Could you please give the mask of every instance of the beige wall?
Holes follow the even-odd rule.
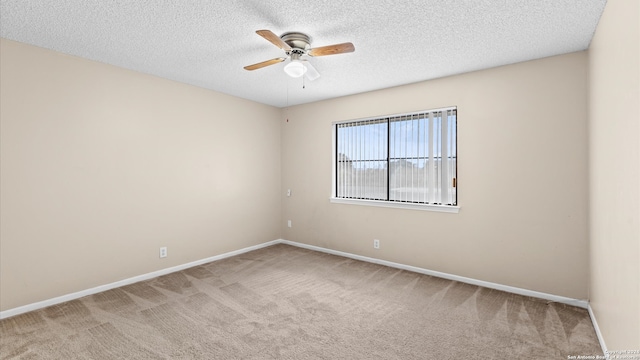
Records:
[[[280,110],[218,93],[2,39],[0,53],[0,132],[1,136],[0,207],[0,309],[5,310],[279,238],[280,234]],[[159,260],[159,246],[168,246],[169,257]]]
[[[579,299],[586,299],[588,282],[587,195],[587,53],[580,52],[353,96],[293,107],[283,112],[289,122],[282,122],[282,189],[292,188],[293,196],[283,198],[283,234],[285,239],[507,285]],[[332,155],[331,122],[436,108],[454,105],[458,107],[458,140],[459,214],[450,214],[330,203]],[[381,239],[381,250],[373,250],[373,238]],[[284,224],[291,218],[293,227],[289,229]]]
[[[638,0],[609,0],[589,49],[590,64],[589,68],[590,82],[589,102],[590,188],[590,236],[591,268],[590,293],[591,305],[607,346],[611,350],[640,349],[640,144],[640,8]]]

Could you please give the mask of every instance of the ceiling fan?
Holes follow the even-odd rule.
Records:
[[[309,80],[316,80],[320,75],[307,59],[302,56],[311,56],[313,57],[349,53],[355,51],[354,45],[350,42],[337,44],[314,48],[310,48],[311,39],[308,35],[297,32],[289,32],[285,33],[279,37],[269,30],[259,30],[255,32],[286,52],[287,57],[280,57],[243,67],[245,69],[251,71],[282,62],[290,58],[289,63],[284,67],[284,71],[290,76],[296,78],[306,75]]]

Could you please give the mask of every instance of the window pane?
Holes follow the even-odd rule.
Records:
[[[430,127],[432,122],[428,113],[410,115],[392,118],[390,124],[391,133],[390,140],[390,192],[389,200],[394,201],[421,203],[429,203],[428,194],[433,183],[430,177],[433,171],[430,166],[433,161],[434,150],[429,148],[437,146],[430,138],[433,131]]]
[[[386,120],[370,120],[345,124],[338,124],[337,129],[337,180],[337,197],[379,200],[387,200],[387,125]]]
[[[449,121],[448,126],[449,126],[448,137],[448,160],[449,164],[448,169],[448,180],[447,189],[449,193],[449,199],[448,204],[454,205],[457,204],[457,186],[453,186],[454,179],[457,179],[457,135],[456,130],[457,116],[455,111],[452,111],[448,117]]]

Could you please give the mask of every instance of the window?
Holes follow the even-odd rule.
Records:
[[[358,202],[381,203],[397,205],[432,205],[441,207],[457,206],[457,130],[457,108],[447,108],[386,117],[334,123],[334,191],[332,199],[338,202]]]

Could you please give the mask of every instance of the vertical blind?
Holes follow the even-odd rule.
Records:
[[[457,205],[457,138],[456,134],[457,112],[456,107],[376,119],[361,120],[336,124],[336,152],[335,167],[336,197],[348,199],[380,200],[384,201],[429,204]]]

